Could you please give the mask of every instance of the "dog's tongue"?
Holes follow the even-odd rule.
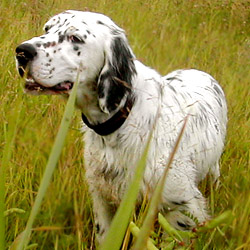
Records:
[[[72,83],[70,82],[64,82],[59,84],[55,85],[57,86],[52,87],[57,90],[70,90],[72,86]]]

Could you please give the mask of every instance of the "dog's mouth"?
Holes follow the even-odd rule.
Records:
[[[29,75],[26,79],[25,86],[25,91],[32,94],[55,94],[53,95],[60,94],[68,94],[73,87],[73,82],[69,81],[64,81],[57,84],[51,87],[46,87],[41,84],[37,82],[30,76]]]

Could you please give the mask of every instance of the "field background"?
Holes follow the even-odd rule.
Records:
[[[2,159],[9,121],[14,111],[18,109],[20,117],[16,125],[17,131],[14,143],[13,153],[6,172],[5,186],[6,190],[6,209],[10,212],[6,217],[6,243],[8,247],[24,228],[37,192],[40,182],[64,109],[65,101],[58,97],[42,96],[36,97],[23,94],[23,81],[18,77],[15,67],[15,48],[20,42],[42,33],[42,26],[49,17],[66,9],[90,10],[103,13],[109,16],[120,26],[125,29],[132,48],[141,61],[164,74],[179,68],[197,68],[212,74],[222,85],[227,97],[229,112],[229,121],[226,147],[221,162],[221,173],[220,184],[214,187],[214,200],[209,193],[206,180],[200,187],[210,200],[212,214],[216,216],[227,210],[232,210],[234,218],[226,232],[211,238],[209,233],[204,238],[204,245],[209,244],[208,249],[250,249],[249,213],[250,209],[249,133],[250,127],[249,117],[250,89],[249,61],[250,57],[250,1],[246,0],[168,0],[102,0],[98,1],[62,0],[22,0],[2,0],[0,4],[0,125],[0,159]],[[68,136],[66,144],[40,212],[35,222],[31,242],[36,244],[33,249],[94,249],[93,238],[91,204],[84,176],[84,160],[82,156],[84,148],[80,131],[80,112],[77,111]],[[26,213],[14,212],[13,208],[23,209]]]

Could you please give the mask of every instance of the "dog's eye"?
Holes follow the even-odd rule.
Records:
[[[83,41],[80,37],[75,35],[71,35],[70,37],[69,35],[69,40],[74,43],[82,43]]]

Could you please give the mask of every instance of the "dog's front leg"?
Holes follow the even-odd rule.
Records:
[[[111,183],[107,180],[107,175],[105,178],[105,170],[107,166],[106,158],[102,152],[97,145],[95,148],[95,139],[93,142],[91,139],[92,137],[87,134],[85,136],[85,150],[84,154],[85,166],[86,173],[85,174],[87,182],[88,182],[89,190],[93,203],[93,210],[95,222],[96,242],[100,244],[103,240],[110,226],[111,222],[116,210],[116,207],[112,198],[113,197],[112,193],[115,186],[112,178]]]
[[[99,244],[103,241],[111,223],[113,217],[112,210],[112,209],[108,202],[104,199],[103,198],[99,192],[93,188],[89,188],[92,190],[90,190],[93,202],[93,209],[95,222],[95,226],[96,238],[97,244]]]

